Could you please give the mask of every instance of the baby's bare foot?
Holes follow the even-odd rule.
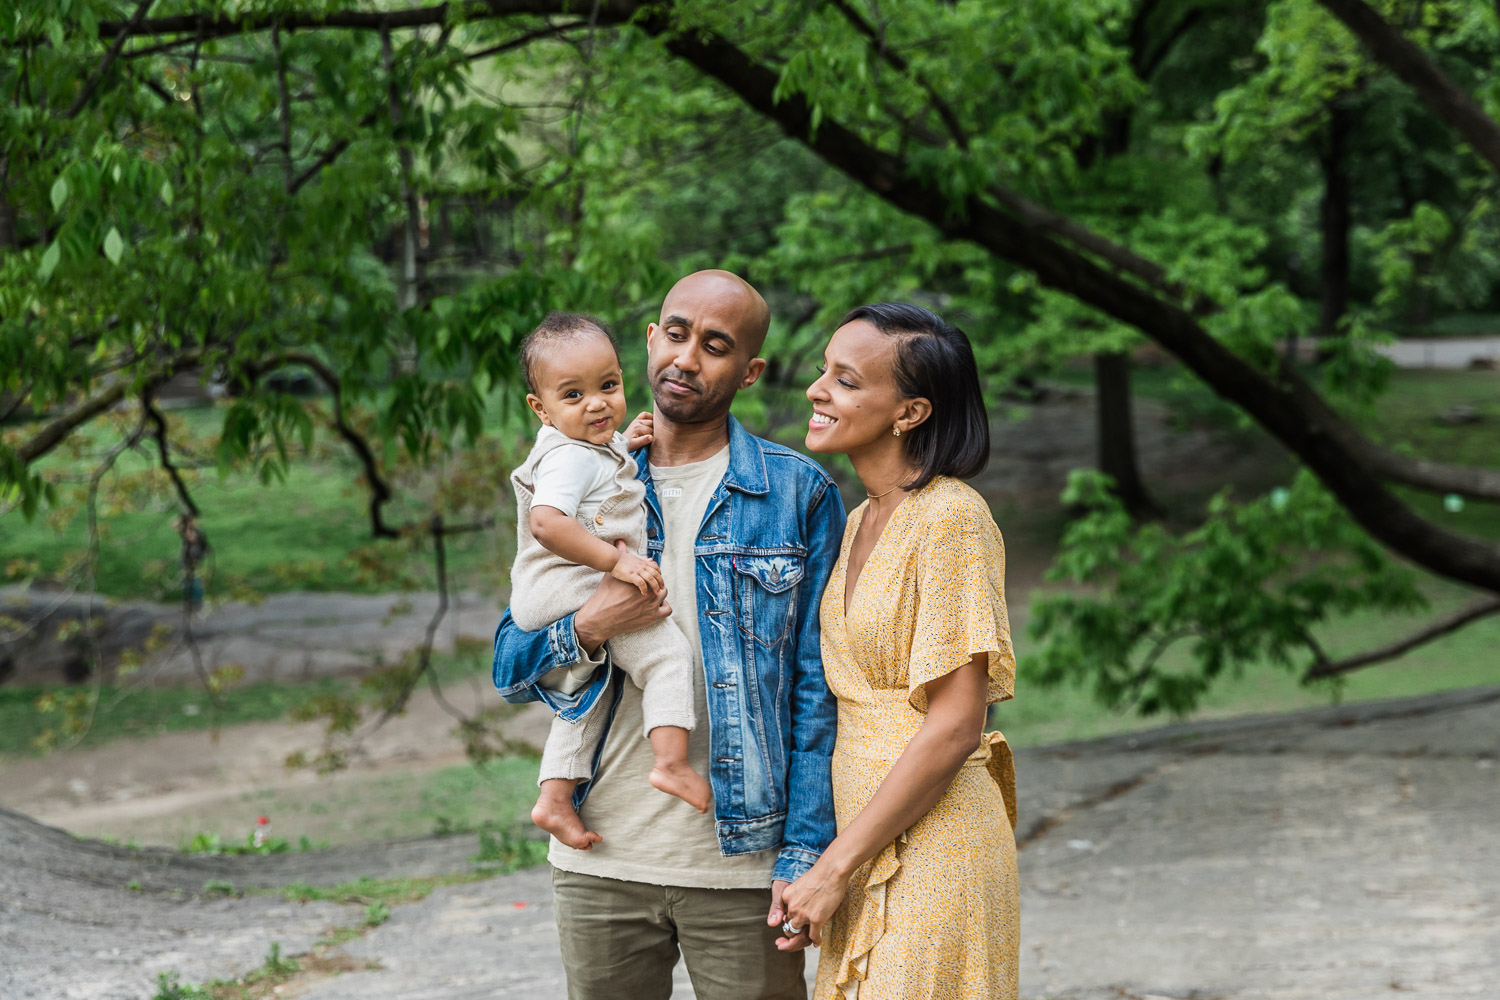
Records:
[[[562,843],[576,850],[587,851],[603,839],[600,835],[587,829],[576,812],[569,803],[558,803],[544,798],[536,803],[531,812],[531,818],[536,825],[558,839]]]
[[[711,801],[711,789],[709,783],[685,762],[657,762],[650,773],[649,780],[653,787],[668,794],[673,795],[685,801],[701,813],[706,813]]]

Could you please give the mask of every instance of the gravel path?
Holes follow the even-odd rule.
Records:
[[[1500,687],[1292,714],[1171,727],[1125,737],[1018,752],[1022,813],[1023,996],[1088,1000],[1160,997],[1228,998],[1491,997],[1500,965]],[[197,894],[209,878],[245,887],[466,870],[475,846],[471,838],[434,839],[268,858],[191,858],[80,841],[11,813],[0,816],[0,997],[144,999],[157,972],[171,968],[194,980],[239,975],[260,964],[272,940],[294,955],[329,926],[359,922],[358,907],[288,904],[270,895],[214,900]],[[343,973],[315,972],[286,983],[280,995],[325,1000],[561,999],[563,991],[545,869],[437,889],[423,901],[397,906],[388,922],[341,947]],[[681,995],[691,995],[680,966]]]

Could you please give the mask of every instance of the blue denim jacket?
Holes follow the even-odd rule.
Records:
[[[730,856],[779,848],[772,879],[792,881],[808,870],[836,833],[830,771],[836,724],[835,700],[823,678],[818,605],[841,546],[845,514],[837,489],[822,467],[794,451],[754,437],[730,417],[730,456],[726,476],[710,498],[696,541],[698,609],[705,673],[711,752],[710,774],[720,852]],[[492,676],[499,693],[510,703],[541,700],[564,718],[577,719],[604,698],[612,721],[624,674],[609,666],[585,688],[567,697],[537,685],[543,674],[582,660],[570,614],[539,633],[517,628],[507,610],[496,633]],[[637,456],[640,477],[646,484],[648,549],[660,561],[663,533],[660,508],[644,448]],[[574,798],[581,805],[590,785],[584,781]]]

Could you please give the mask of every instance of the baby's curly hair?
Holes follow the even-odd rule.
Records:
[[[596,333],[606,338],[618,354],[618,343],[609,327],[601,320],[589,314],[554,311],[546,316],[540,324],[522,340],[519,351],[521,368],[527,391],[534,394],[537,390],[533,378],[533,367],[540,353],[550,345],[574,340],[592,333]]]

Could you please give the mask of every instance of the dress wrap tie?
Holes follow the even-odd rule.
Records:
[[[886,901],[887,885],[901,867],[900,849],[907,836],[904,831],[896,840],[887,845],[869,862],[855,873],[854,880],[860,880],[862,871],[866,897],[854,924],[849,927],[844,959],[836,977],[836,983],[846,1000],[856,1000],[859,983],[866,978],[870,952],[885,934],[887,917]],[[999,730],[982,734],[980,746],[963,763],[963,767],[984,767],[999,787],[1013,836],[1017,817],[1015,772],[1013,754],[1003,734]],[[894,760],[886,762],[887,771]]]

